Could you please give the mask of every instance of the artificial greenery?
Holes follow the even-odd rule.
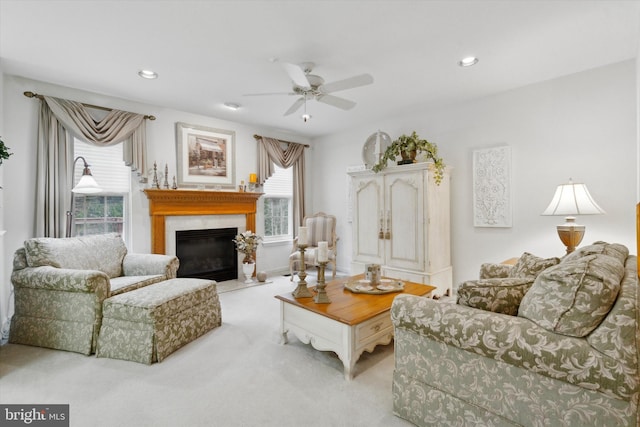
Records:
[[[0,165],[2,164],[4,160],[8,159],[13,153],[8,152],[9,148],[10,147],[7,147],[0,137]]]
[[[414,130],[410,136],[404,134],[399,137],[390,144],[385,151],[379,162],[372,167],[372,170],[377,173],[386,168],[388,160],[395,161],[396,157],[401,155],[405,158],[410,152],[424,153],[424,157],[433,161],[435,166],[435,173],[434,177],[437,184],[441,183],[443,177],[445,165],[442,159],[437,155],[437,145],[419,137]]]

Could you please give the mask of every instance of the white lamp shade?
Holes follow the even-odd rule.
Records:
[[[563,184],[558,186],[551,202],[541,215],[557,215],[564,216],[579,215],[604,214],[605,212],[595,201],[590,194],[585,184],[579,183],[574,183],[570,180],[568,184]]]
[[[98,193],[102,191],[102,190],[98,185],[93,176],[87,174],[83,175],[78,183],[72,190],[72,192],[82,194],[89,194]]]

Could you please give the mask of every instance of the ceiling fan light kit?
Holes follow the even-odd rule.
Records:
[[[373,83],[373,77],[368,74],[363,74],[326,84],[324,79],[317,75],[311,73],[315,65],[313,62],[305,62],[298,65],[297,64],[283,63],[282,65],[293,83],[292,92],[282,93],[254,94],[248,94],[244,96],[277,95],[296,95],[300,96],[289,108],[284,114],[284,117],[294,113],[304,104],[306,109],[306,104],[307,99],[314,99],[319,102],[344,110],[349,110],[356,106],[356,102],[333,95],[331,93],[371,84]],[[311,117],[305,111],[303,118],[305,122]]]
[[[479,59],[477,57],[469,56],[471,57],[466,57],[459,61],[458,65],[462,67],[469,67],[474,65],[478,63]]]
[[[158,74],[155,72],[151,70],[143,70],[145,69],[138,71],[138,75],[143,78],[148,79],[154,79],[158,78]]]
[[[227,108],[234,111],[238,110],[241,106],[239,104],[231,102],[225,102],[223,105]]]

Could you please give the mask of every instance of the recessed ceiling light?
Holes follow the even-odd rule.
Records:
[[[230,102],[225,102],[223,105],[229,109],[234,110],[234,111],[239,109],[241,107],[239,104]]]
[[[158,78],[158,74],[156,72],[149,70],[140,70],[138,73],[139,76],[146,79],[154,79]]]
[[[479,59],[476,57],[468,57],[464,58],[458,62],[458,65],[462,67],[469,67],[474,65],[478,63]]]

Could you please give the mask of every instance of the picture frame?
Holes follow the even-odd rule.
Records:
[[[208,187],[223,188],[235,188],[235,131],[218,129],[178,122],[176,126],[177,176],[177,187],[191,187],[204,188]]]
[[[474,227],[485,227],[508,228],[512,226],[511,149],[508,145],[482,149],[473,150],[473,193]]]

